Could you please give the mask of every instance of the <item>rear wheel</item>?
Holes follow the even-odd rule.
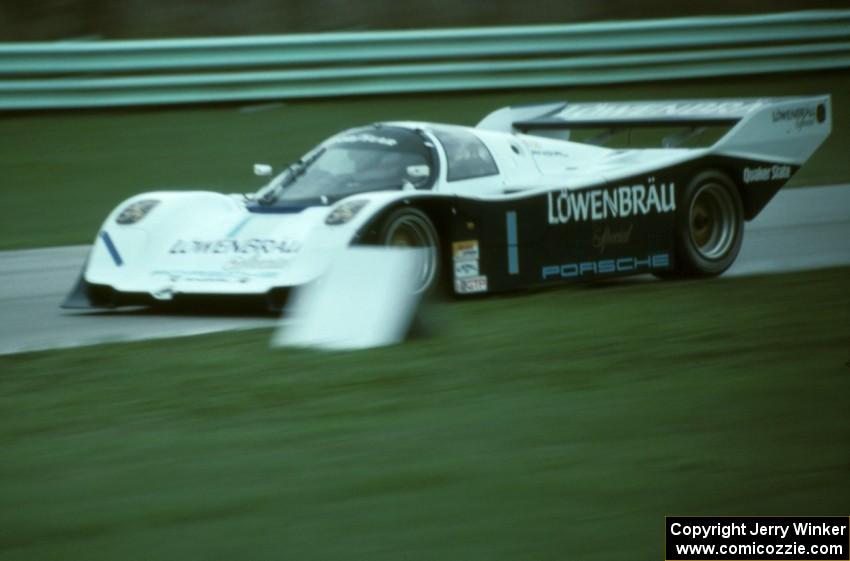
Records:
[[[380,230],[379,239],[382,244],[389,247],[422,248],[417,265],[416,284],[415,293],[419,294],[433,292],[438,284],[440,263],[439,239],[435,227],[426,214],[416,208],[401,208],[391,213],[384,219]]]
[[[676,224],[677,252],[676,272],[681,275],[696,277],[706,277],[719,275],[731,266],[738,254],[742,245],[744,224],[742,203],[737,188],[724,174],[712,171],[702,173],[695,177],[686,188],[682,195]]]

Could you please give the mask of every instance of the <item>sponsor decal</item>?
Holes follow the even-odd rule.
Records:
[[[169,248],[168,254],[190,254],[197,255],[220,254],[274,255],[295,253],[300,250],[301,244],[293,240],[282,240],[253,238],[245,240],[226,239],[214,240],[178,240]]]
[[[548,209],[548,223],[553,225],[577,222],[604,220],[610,217],[621,218],[640,215],[669,213],[675,210],[675,186],[674,182],[657,184],[651,176],[645,184],[628,185],[610,189],[601,188],[578,191],[563,190],[547,193]]]
[[[481,276],[479,262],[480,254],[478,240],[468,240],[466,241],[453,242],[452,247],[453,255],[455,286],[456,292],[461,293],[482,292],[487,290],[486,276]],[[481,289],[481,279],[483,279],[483,289]]]
[[[265,272],[255,273],[224,271],[169,270],[155,270],[150,275],[155,278],[166,277],[169,283],[185,282],[202,283],[214,283],[245,284],[256,279],[267,279],[276,277],[278,273],[272,272]]]
[[[354,134],[337,137],[331,140],[331,144],[346,143],[365,143],[378,144],[390,147],[394,147],[398,144],[397,140],[391,138],[378,136],[366,133],[361,133],[359,134]]]
[[[481,277],[479,263],[480,254],[478,240],[468,240],[452,243],[454,270],[454,276],[456,280],[456,290],[460,293],[466,293],[470,291],[463,292],[469,287],[465,284],[458,285],[458,279],[472,280],[475,278],[484,278],[484,291],[486,291],[486,277]],[[483,290],[473,290],[471,292],[479,292]]]
[[[745,168],[743,172],[743,181],[748,184],[755,182],[762,182],[774,180],[786,180],[790,178],[792,173],[790,165],[774,165],[752,168]]]
[[[592,240],[592,247],[599,250],[600,255],[604,253],[606,248],[610,245],[623,245],[629,242],[634,225],[630,224],[626,229],[618,230],[612,230],[608,224],[603,228],[595,228]]]
[[[598,103],[580,104],[569,106],[559,113],[558,117],[566,119],[615,118],[643,118],[665,117],[738,116],[758,109],[761,103],[747,100],[733,101],[692,101],[670,102],[620,103]]]
[[[455,279],[455,292],[459,294],[467,294],[487,292],[488,289],[487,276],[476,276],[474,277],[459,279]]]
[[[558,157],[567,158],[571,157],[567,154],[556,150],[533,150],[532,153],[533,156],[550,157]]]
[[[461,278],[466,278],[480,275],[479,268],[479,260],[454,260],[454,276],[456,279]]]
[[[558,265],[547,265],[542,267],[541,274],[543,280],[583,278],[606,274],[629,272],[636,272],[670,268],[670,256],[666,253],[650,254],[644,258],[636,257],[625,257],[614,259],[569,263]]]
[[[453,255],[454,259],[458,260],[479,259],[480,257],[478,242],[477,240],[470,240],[466,241],[459,241],[452,244]]]
[[[799,106],[787,109],[775,109],[772,113],[772,120],[774,123],[779,122],[793,122],[796,128],[800,129],[805,127],[812,126],[817,122],[823,122],[819,118],[819,106],[811,105]],[[825,120],[825,107],[822,114]]]
[[[258,255],[250,255],[246,256],[234,257],[224,264],[223,270],[228,271],[233,271],[249,269],[266,270],[283,268],[289,264],[289,258],[278,258],[264,259]]]

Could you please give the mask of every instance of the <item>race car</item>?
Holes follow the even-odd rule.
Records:
[[[426,293],[442,287],[457,295],[491,293],[622,275],[653,273],[657,276],[709,277],[721,274],[733,263],[741,247],[745,221],[752,220],[831,133],[830,96],[813,97],[590,103],[552,103],[502,108],[488,115],[473,128],[422,122],[384,122],[347,130],[329,138],[274,176],[270,165],[255,164],[255,173],[271,178],[257,193],[235,195],[197,191],[156,191],[137,195],[119,204],[102,224],[78,282],[62,306],[71,308],[153,304],[195,298],[255,298],[273,310],[284,305],[288,289],[318,279],[344,248],[361,244],[420,248],[416,291]],[[661,147],[623,149],[605,146],[605,141],[622,130],[669,129]],[[724,131],[710,146],[683,148],[682,141],[710,128]]]

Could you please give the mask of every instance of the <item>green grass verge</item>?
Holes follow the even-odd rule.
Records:
[[[795,179],[795,184],[820,184],[850,181],[850,162],[845,155],[850,139],[850,82],[847,71],[822,73],[782,75],[598,87],[501,92],[441,94],[291,102],[276,110],[241,112],[235,107],[179,108],[72,113],[6,114],[0,117],[0,138],[4,138],[0,159],[0,249],[90,243],[107,212],[131,194],[158,189],[202,189],[242,192],[255,191],[262,183],[251,175],[251,163],[259,161],[281,164],[292,161],[321,140],[343,128],[384,120],[409,119],[473,125],[490,110],[512,104],[565,99],[572,101],[760,96],[832,93],[834,134]]]
[[[846,515],[850,497],[847,475],[850,446],[850,355],[850,268],[816,272],[692,283],[621,283],[454,304],[438,311],[443,331],[401,346],[355,353],[267,350],[268,330],[0,357],[0,501],[0,560],[230,559],[367,560],[662,559],[664,515]]]

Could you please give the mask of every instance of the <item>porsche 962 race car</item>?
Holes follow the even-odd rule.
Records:
[[[194,191],[163,191],[143,193],[120,203],[102,224],[78,282],[63,305],[67,307],[109,307],[167,302],[188,298],[258,298],[271,309],[282,307],[288,289],[319,278],[342,248],[354,245],[421,246],[417,291],[429,291],[439,284],[460,295],[499,292],[577,280],[646,273],[702,277],[722,274],[734,261],[742,243],[745,221],[752,220],[828,136],[831,128],[830,96],[801,98],[738,99],[602,103],[557,103],[504,108],[487,115],[475,128],[419,122],[388,122],[347,130],[330,138],[275,176],[265,164],[254,169],[271,180],[257,193],[232,195]],[[616,131],[646,127],[674,129],[661,148],[615,149],[602,145]],[[726,127],[718,140],[708,147],[681,148],[681,140],[708,127]],[[601,134],[577,142],[579,133],[600,129]]]

